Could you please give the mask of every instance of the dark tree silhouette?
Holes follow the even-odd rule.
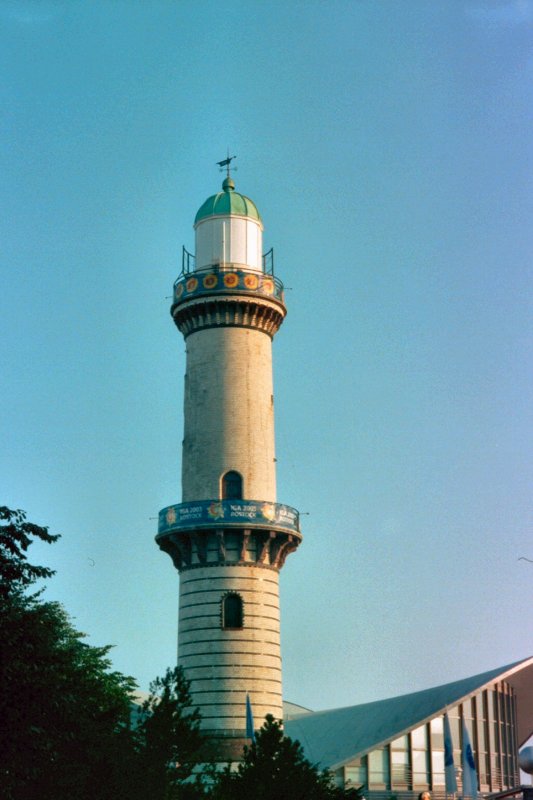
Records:
[[[331,773],[321,770],[306,759],[301,745],[283,734],[281,724],[268,714],[263,726],[256,734],[255,742],[244,750],[244,759],[235,772],[228,768],[217,776],[212,791],[213,800],[286,800],[360,800],[360,790],[352,789],[346,790],[333,784]]]
[[[83,641],[84,635],[75,630],[61,604],[42,601],[40,592],[28,593],[35,580],[51,577],[53,570],[28,563],[26,552],[34,539],[52,543],[59,537],[49,534],[47,529],[28,522],[24,513],[0,507],[0,640],[2,644],[0,664],[0,776],[2,796],[10,800],[60,800],[75,797],[81,800],[97,797],[101,800],[126,798],[121,763],[132,750],[129,723],[133,680],[111,669],[107,647],[91,647]]]
[[[193,709],[189,683],[186,679],[181,667],[167,670],[163,678],[157,678],[150,684],[150,695],[140,709],[136,737],[138,779],[142,797],[166,800],[196,796],[196,782],[188,782],[198,761],[204,740],[200,732],[200,715],[198,709]]]

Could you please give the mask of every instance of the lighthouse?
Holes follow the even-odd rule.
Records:
[[[273,250],[263,255],[263,223],[255,202],[235,190],[228,159],[222,190],[205,200],[195,217],[195,254],[183,250],[182,271],[174,285],[171,315],[186,344],[181,503],[161,509],[156,542],[168,554],[179,573],[178,661],[190,682],[193,701],[202,714],[202,728],[209,741],[210,761],[223,762],[239,760],[249,739],[246,721],[247,697],[258,728],[267,713],[282,719],[282,680],[280,638],[279,572],[288,556],[301,542],[298,511],[277,501],[272,364],[272,341],[286,314],[283,285],[274,272]]]

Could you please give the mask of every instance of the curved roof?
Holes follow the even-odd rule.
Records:
[[[249,198],[235,191],[235,184],[231,178],[226,178],[222,185],[222,191],[208,198],[202,205],[198,211],[195,218],[195,225],[202,220],[211,216],[227,215],[245,216],[261,222],[261,217],[255,203]]]
[[[519,747],[527,740],[533,731],[533,657],[468,678],[410,694],[360,705],[299,715],[285,721],[284,728],[287,735],[300,741],[309,760],[323,768],[336,769],[354,758],[377,748],[445,712],[447,707],[454,705],[497,681],[506,680],[517,693],[517,723]]]

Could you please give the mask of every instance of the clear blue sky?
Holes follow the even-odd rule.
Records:
[[[178,575],[153,542],[158,509],[180,499],[180,456],[184,343],[169,317],[169,294],[179,271],[182,243],[192,250],[194,213],[222,179],[214,164],[230,150],[238,156],[237,188],[255,200],[265,221],[265,245],[275,247],[277,272],[287,286],[288,317],[274,343],[279,500],[304,511],[304,545],[289,559],[281,575],[285,697],[316,709],[344,705],[412,691],[496,667],[533,653],[531,612],[533,565],[517,558],[533,556],[531,513],[533,401],[531,304],[533,235],[533,3],[528,0],[352,0],[348,2],[157,2],[0,0],[0,232],[2,296],[0,500],[64,537],[54,547],[35,549],[33,559],[58,569],[46,596],[62,601],[93,644],[112,644],[115,667],[136,677],[141,688],[175,661]]]

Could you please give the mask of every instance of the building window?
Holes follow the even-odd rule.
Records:
[[[433,789],[445,785],[445,775],[444,752],[442,751],[433,750],[431,754],[432,764],[432,779]]]
[[[403,735],[390,743],[391,752],[390,756],[391,760],[391,785],[394,787],[400,787],[405,788],[409,786],[410,780],[409,749],[409,736]]]
[[[443,718],[444,717],[434,717],[430,722],[431,739],[431,743],[432,749],[440,750],[444,750]]]
[[[222,627],[225,629],[238,629],[243,627],[243,602],[241,597],[235,593],[229,593],[222,599]]]
[[[368,783],[370,788],[378,789],[383,788],[387,789],[390,785],[389,752],[389,748],[385,748],[372,751],[368,754]]]
[[[228,471],[222,478],[222,499],[243,499],[242,477],[237,471]]]
[[[351,761],[344,767],[344,779],[346,784],[357,787],[361,787],[367,784],[367,756],[362,756]]]
[[[413,750],[412,755],[412,767],[413,785],[422,788],[428,788],[430,783],[430,770],[429,755],[428,751],[418,750]]]
[[[428,730],[427,725],[423,725],[411,732],[412,762],[412,773],[413,785],[422,788],[429,788],[431,778],[430,775],[430,756],[428,748]]]

